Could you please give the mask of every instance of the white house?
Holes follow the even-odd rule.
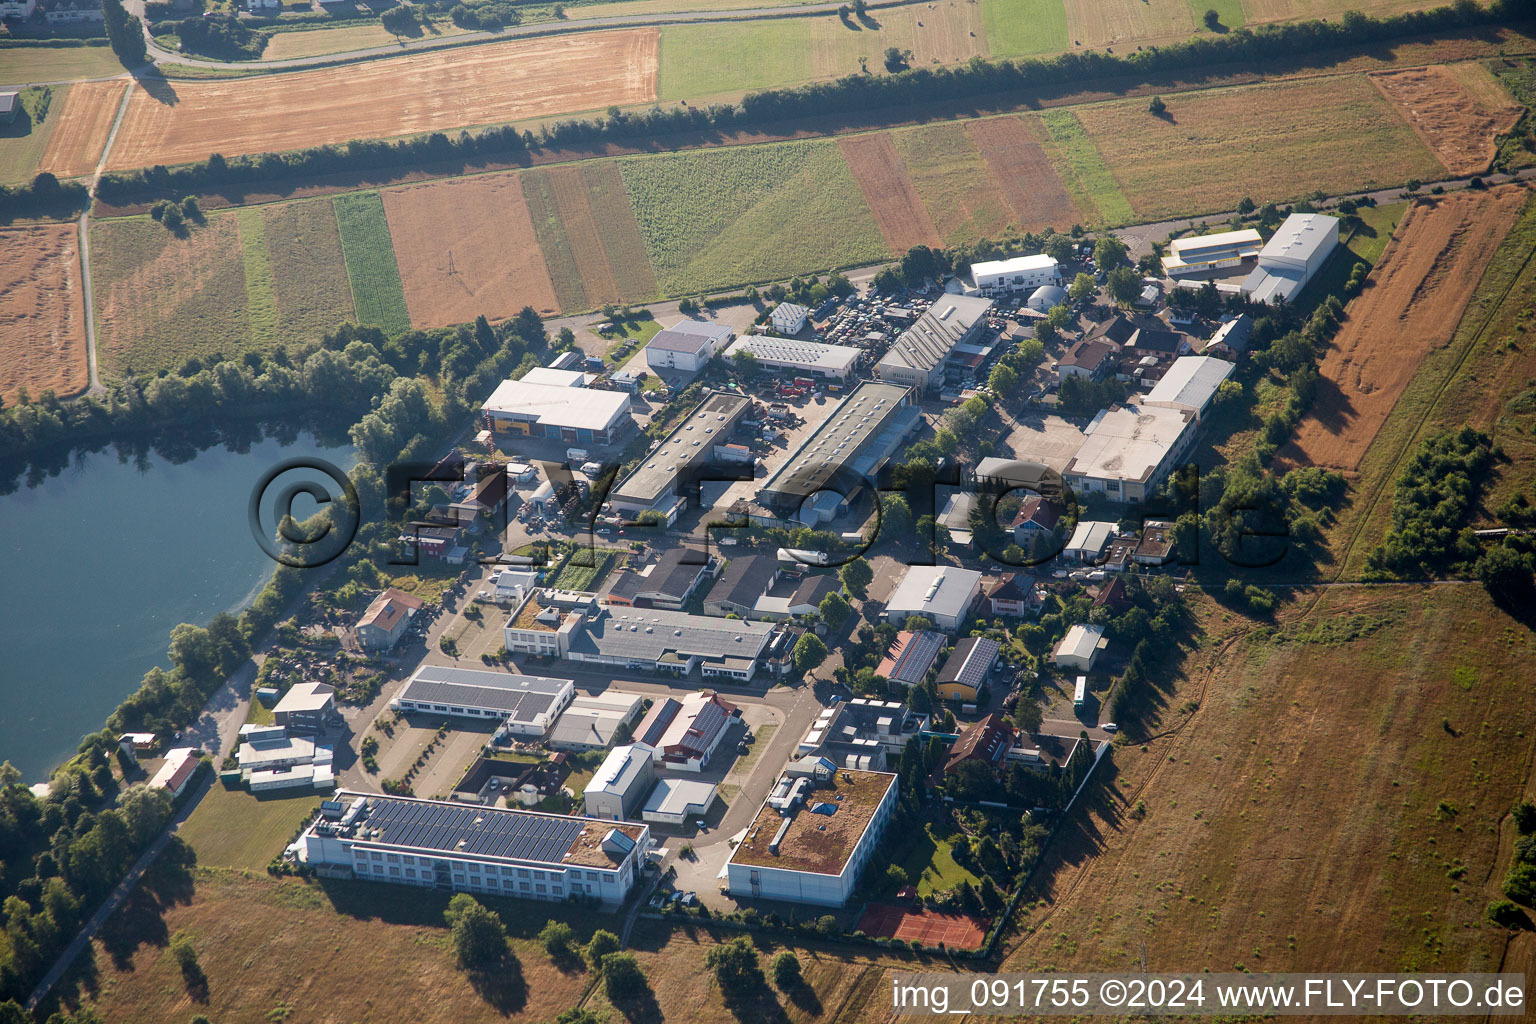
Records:
[[[980,595],[982,574],[978,571],[952,566],[910,566],[887,602],[885,616],[890,621],[898,624],[913,615],[926,617],[940,630],[953,632],[959,628]]]
[[[810,310],[803,306],[794,303],[784,302],[777,305],[770,315],[770,321],[775,331],[781,334],[792,336],[797,334],[803,329],[810,315]]]
[[[192,748],[175,748],[168,752],[164,762],[149,782],[149,788],[165,788],[173,799],[181,796],[186,789],[200,762],[200,752]]]
[[[731,327],[721,324],[686,319],[657,333],[644,348],[647,366],[656,371],[680,371],[688,373],[698,372],[713,357],[723,351],[736,335]]]
[[[1083,442],[1062,473],[1068,485],[1079,493],[1100,493],[1115,502],[1141,502],[1156,491],[1192,448],[1198,430],[1193,410],[1149,405],[1145,403],[1112,407],[1097,414],[1085,431]]]
[[[1047,255],[1039,254],[971,264],[970,271],[977,288],[982,294],[994,297],[1005,295],[1011,292],[1027,292],[1044,285],[1054,284],[1059,278],[1059,268],[1056,260]]]
[[[0,0],[0,18],[9,19],[25,19],[31,17],[37,7],[37,0]]]

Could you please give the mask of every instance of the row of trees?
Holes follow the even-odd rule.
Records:
[[[1035,90],[1057,90],[1092,81],[1117,80],[1133,83],[1175,72],[1217,74],[1221,65],[1249,66],[1282,57],[1313,58],[1332,49],[1415,35],[1530,18],[1530,0],[1497,0],[1486,9],[1471,0],[1459,0],[1451,6],[1378,18],[1347,11],[1343,18],[1259,26],[1121,54],[1081,50],[1049,58],[991,62],[974,60],[965,65],[915,68],[890,75],[853,74],[835,81],[748,94],[740,103],[658,108],[636,113],[612,109],[603,117],[549,122],[536,135],[506,127],[449,137],[441,133],[395,143],[366,141],[227,160],[217,153],[204,162],[169,171],[163,167],[104,176],[99,195],[114,203],[148,190],[209,191],[228,185],[448,160],[517,159],[535,148],[706,131],[729,131],[770,122],[907,107],[939,101]]]

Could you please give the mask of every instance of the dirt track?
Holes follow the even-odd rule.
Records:
[[[559,308],[530,217],[518,174],[504,174],[467,178],[381,191],[412,325],[420,327],[467,322],[482,314],[494,319],[511,316],[527,304],[546,314]]]
[[[69,88],[62,110],[55,114],[59,120],[45,150],[40,169],[62,177],[93,175],[103,150],[124,91],[129,85],[124,79],[110,81],[77,83]]]
[[[62,397],[82,392],[89,382],[79,275],[78,238],[75,223],[0,230],[0,394],[8,403],[15,398],[19,387],[26,386],[33,398],[50,387]]]
[[[899,254],[918,244],[941,247],[942,241],[932,220],[916,191],[912,180],[888,132],[841,138],[838,144],[873,213],[875,220],[892,252]]]
[[[1518,103],[1489,108],[1468,91],[1444,66],[1435,66],[1380,73],[1369,75],[1372,82],[1393,105],[1451,174],[1460,176],[1486,172],[1496,154],[1496,137],[1510,131],[1523,113]]]
[[[659,36],[655,29],[598,32],[494,44],[255,79],[157,83],[154,95],[137,86],[111,156],[110,169],[127,169],[200,160],[215,152],[227,155],[281,151],[360,138],[386,138],[647,102],[654,99]]]
[[[1318,465],[1345,471],[1356,471],[1368,448],[1427,353],[1448,343],[1491,257],[1521,211],[1530,193],[1520,187],[1508,186],[1486,192],[1469,192],[1420,202],[1407,214],[1360,297],[1349,304],[1347,319],[1329,347],[1320,366],[1321,384],[1311,410],[1300,424],[1294,441],[1280,450],[1279,459],[1290,465]]]

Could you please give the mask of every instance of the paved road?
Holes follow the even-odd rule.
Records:
[[[222,61],[193,57],[161,47],[151,35],[146,20],[145,32],[149,55],[153,62],[205,69],[254,72],[276,70],[289,70],[349,63],[417,52],[514,39],[559,35],[601,29],[653,26],[672,24],[786,18],[835,14],[844,1],[770,6],[718,11],[685,11],[587,18],[509,27],[498,32],[477,31],[450,36],[403,39],[394,44],[364,48],[332,54],[276,60]],[[872,9],[906,6],[929,0],[874,0],[867,5]],[[142,18],[144,0],[128,0],[128,9]]]

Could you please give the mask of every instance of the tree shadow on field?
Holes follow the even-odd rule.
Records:
[[[173,839],[165,851],[147,871],[117,911],[107,919],[97,935],[117,971],[131,971],[133,954],[143,945],[163,947],[169,945],[170,935],[164,920],[165,911],[175,905],[190,902],[194,889],[192,873],[197,858],[191,848],[180,839]]]
[[[158,102],[167,106],[175,106],[179,101],[179,97],[172,83],[163,76],[157,72],[147,72],[134,75],[135,82],[152,98]]]
[[[788,1016],[772,990],[765,983],[749,992],[725,994],[724,1002],[727,1008],[740,1024],[789,1024]]]
[[[529,989],[518,958],[509,952],[505,959],[494,969],[468,972],[468,978],[473,989],[488,1005],[504,1016],[509,1016],[521,1012],[526,1005]]]
[[[796,1008],[809,1016],[818,1017],[822,1014],[824,1007],[819,997],[813,988],[802,978],[793,985],[786,993],[789,1000]]]

